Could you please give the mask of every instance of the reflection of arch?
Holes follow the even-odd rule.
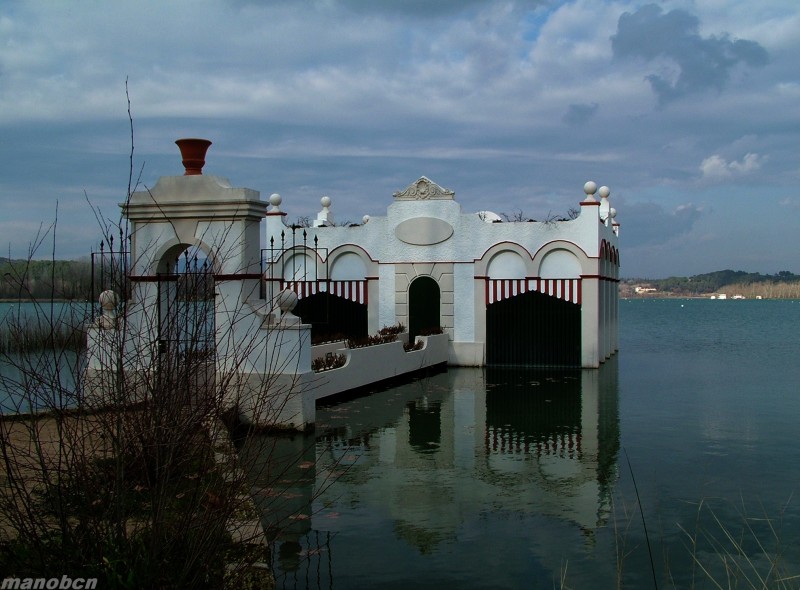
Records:
[[[409,446],[414,450],[425,453],[438,448],[441,444],[442,434],[441,413],[441,402],[437,401],[417,400],[406,403],[408,414],[409,425],[408,440]]]
[[[590,436],[596,424],[582,424],[582,383],[581,374],[577,372],[550,372],[544,373],[540,370],[525,368],[489,367],[486,372],[487,382],[495,385],[486,394],[486,427],[485,452],[493,454],[521,454],[538,457],[550,455],[579,460],[581,454],[582,430],[585,426]],[[537,395],[525,395],[520,393],[520,384],[527,385],[535,381]]]
[[[440,327],[440,304],[441,296],[438,283],[432,278],[428,276],[418,276],[410,283],[408,296],[409,306],[409,338],[412,343],[416,336],[428,329]]]

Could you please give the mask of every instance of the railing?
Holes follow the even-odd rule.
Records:
[[[116,292],[122,301],[129,301],[131,292],[131,284],[129,276],[130,268],[130,252],[124,248],[125,239],[121,233],[117,244],[118,249],[122,244],[122,249],[115,250],[115,243],[114,236],[108,237],[108,244],[104,241],[100,242],[99,250],[91,253],[91,317],[92,321],[101,314],[98,298],[103,291],[110,290]]]
[[[328,277],[328,249],[318,247],[318,237],[314,236],[312,245],[309,245],[307,229],[292,225],[290,235],[287,236],[286,229],[280,233],[280,243],[276,243],[274,236],[270,238],[269,247],[261,250],[261,274],[262,278],[261,297],[265,299],[270,291],[270,285],[277,286],[278,290],[283,288],[280,283],[284,281],[316,281],[321,275],[324,279]],[[307,260],[313,260],[313,267],[309,268]],[[303,232],[298,236],[300,228]]]

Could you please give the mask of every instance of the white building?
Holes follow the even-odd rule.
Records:
[[[179,140],[187,174],[160,178],[152,189],[138,191],[121,207],[130,224],[129,251],[117,252],[127,293],[124,317],[116,318],[117,294],[105,292],[101,299],[105,315],[89,331],[88,398],[106,404],[108,387],[121,367],[127,379],[139,375],[134,386],[125,388],[132,401],[157,389],[151,379],[179,368],[164,364],[201,360],[188,380],[208,383],[228,379],[229,403],[251,422],[303,427],[314,422],[314,402],[325,390],[324,379],[312,372],[311,336],[327,333],[359,338],[402,322],[412,343],[429,330],[448,336],[432,336],[432,348],[402,357],[408,368],[392,361],[370,361],[380,367],[349,367],[371,382],[442,362],[466,366],[505,365],[595,368],[617,351],[619,246],[615,211],[608,203],[609,189],[586,182],[579,215],[571,220],[503,222],[489,212],[463,213],[452,192],[423,177],[394,195],[385,215],[346,227],[335,226],[328,196],[312,227],[288,227],[281,197],[273,194],[267,204],[256,190],[232,187],[227,178],[201,174],[208,140]],[[101,251],[99,269],[108,266]]]
[[[409,327],[411,338],[429,328],[441,328],[450,336],[449,364],[472,366],[503,364],[595,368],[617,350],[618,277],[619,265],[618,228],[608,201],[608,189],[589,182],[585,184],[586,199],[580,203],[580,214],[573,220],[501,222],[490,212],[463,213],[454,193],[423,177],[393,195],[385,216],[365,218],[364,223],[347,227],[332,226],[331,199],[322,197],[323,208],[312,228],[287,227],[283,199],[273,194],[266,221],[267,277],[273,293],[288,286],[301,297],[296,313],[315,326],[315,331],[372,333],[399,322]]]

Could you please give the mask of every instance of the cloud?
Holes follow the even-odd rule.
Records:
[[[751,152],[744,155],[740,161],[733,160],[729,162],[719,154],[715,154],[703,160],[700,166],[703,179],[710,180],[718,180],[730,178],[734,176],[745,175],[760,169],[762,164],[767,158]]]
[[[698,18],[686,11],[677,9],[664,13],[658,5],[648,4],[633,12],[625,12],[619,18],[617,32],[611,38],[614,57],[619,59],[638,58],[659,66],[662,71],[645,76],[662,105],[686,96],[710,90],[721,91],[730,80],[733,69],[739,65],[754,67],[764,66],[768,61],[767,51],[758,42],[747,40],[731,40],[728,34],[724,33],[719,36],[702,37],[699,33],[700,23]]]
[[[307,9],[334,11],[339,8],[345,8],[357,14],[369,14],[397,16],[413,19],[424,17],[434,17],[462,12],[473,5],[481,5],[485,0],[413,0],[311,0],[305,2]],[[252,6],[260,8],[266,6],[286,6],[286,0],[226,0],[230,5],[239,7]]]
[[[682,204],[671,210],[665,209],[661,204],[652,202],[638,203],[623,203],[617,207],[621,213],[618,219],[622,225],[624,243],[626,247],[663,244],[688,233],[692,230],[696,222],[706,214],[706,210],[702,207],[691,203]]]
[[[565,123],[572,126],[575,126],[583,124],[587,122],[594,116],[600,106],[595,102],[590,104],[570,104],[567,111],[562,118]]]

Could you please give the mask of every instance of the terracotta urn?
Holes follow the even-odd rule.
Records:
[[[192,138],[184,138],[175,141],[181,151],[182,161],[185,168],[185,175],[201,175],[203,167],[205,163],[205,155],[212,142],[206,139]]]

